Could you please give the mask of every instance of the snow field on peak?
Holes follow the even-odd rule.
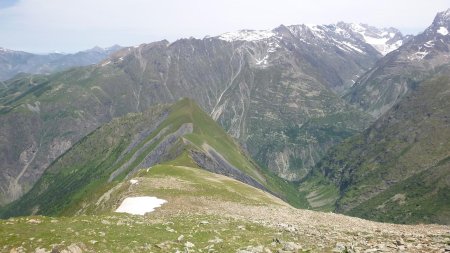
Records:
[[[229,42],[234,41],[240,41],[238,40],[245,41],[256,41],[266,39],[275,36],[275,33],[271,31],[267,30],[240,30],[242,31],[224,33],[218,37],[219,39],[224,40]]]

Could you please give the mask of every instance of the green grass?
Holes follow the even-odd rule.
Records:
[[[234,252],[238,249],[247,246],[263,245],[273,251],[277,248],[270,245],[274,236],[285,238],[277,234],[274,230],[257,224],[214,216],[198,215],[192,215],[186,214],[182,216],[164,217],[164,221],[158,219],[154,220],[150,217],[141,217],[126,215],[116,214],[112,215],[67,217],[54,218],[44,217],[17,218],[0,222],[0,239],[1,251],[9,252],[13,248],[23,247],[26,252],[31,252],[38,248],[44,248],[48,251],[55,249],[64,250],[74,243],[84,251],[95,252],[167,252],[184,251],[186,242],[194,244],[193,249],[201,249],[207,251],[207,246],[218,252]],[[28,221],[32,219],[39,221],[39,224],[33,224]],[[183,235],[184,239],[178,242],[178,238]],[[221,239],[215,243],[207,241]],[[241,225],[245,230],[237,229]],[[203,225],[204,220],[209,222]]]

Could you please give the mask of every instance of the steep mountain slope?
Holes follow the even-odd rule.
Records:
[[[204,162],[210,159],[218,162],[218,168],[226,169],[238,162],[236,169],[246,176],[253,175],[262,186],[276,190],[270,182],[270,174],[256,167],[225,132],[190,100],[185,99],[172,106],[165,105],[154,107],[149,111],[127,115],[101,127],[83,139],[52,164],[35,187],[19,201],[12,204],[4,216],[13,211],[17,215],[31,212],[61,215],[57,217],[34,216],[10,218],[6,220],[0,220],[0,243],[2,251],[48,252],[52,251],[85,252],[170,252],[174,251],[261,252],[313,252],[378,251],[407,250],[416,252],[445,251],[448,238],[448,227],[433,225],[407,226],[377,223],[335,214],[295,209],[267,192],[226,176],[218,174],[226,171],[215,170],[214,162]],[[136,197],[154,197],[167,201],[155,210],[142,216],[114,212],[128,199]],[[277,186],[291,187],[288,183],[277,182]],[[130,212],[140,207],[128,207],[126,211]],[[163,158],[157,161],[153,153]]]
[[[447,33],[450,28],[450,9],[446,11],[438,13],[431,26],[427,28],[424,32],[412,38],[402,46],[377,62],[376,66],[369,71],[359,79],[345,97],[349,102],[356,105],[377,118],[391,108],[410,89],[419,82],[432,75],[434,69],[449,62],[450,56],[449,50],[450,40],[450,34]]]
[[[352,84],[352,80],[362,73],[381,56],[373,47],[357,38],[337,32],[335,26],[325,27],[327,36],[308,26],[281,26],[261,37],[257,37],[258,31],[248,31],[245,36],[236,38],[223,35],[217,38],[185,39],[170,43],[163,41],[120,50],[108,59],[94,66],[77,68],[47,76],[23,76],[7,81],[0,90],[0,133],[2,140],[0,144],[0,183],[0,203],[4,204],[16,199],[29,190],[49,164],[84,136],[114,117],[119,117],[131,112],[143,111],[156,104],[173,102],[182,97],[191,97],[248,150],[258,163],[288,180],[300,180],[329,148],[349,136],[366,128],[371,122],[370,116],[351,108],[335,93]]]
[[[307,207],[306,201],[303,201],[294,186],[266,171],[259,169],[255,164],[221,128],[191,100],[184,99],[171,106],[159,106],[144,113],[132,114],[128,116],[114,120],[85,137],[62,156],[52,163],[34,187],[18,201],[13,203],[3,212],[3,216],[36,214],[48,214],[75,213],[81,208],[87,208],[85,198],[90,198],[98,191],[132,176],[138,171],[161,163],[184,170],[183,166],[203,169],[230,177],[252,186],[279,196],[297,206]]]
[[[116,45],[108,48],[104,48],[96,47],[92,49],[83,51],[73,54],[63,54],[59,53],[43,54],[34,54],[25,52],[9,50],[8,49],[0,48],[0,81],[3,81],[13,77],[19,73],[40,74],[46,74],[67,69],[72,67],[83,66],[94,64],[96,64],[108,57],[111,53],[115,52],[122,47]]]
[[[329,153],[319,164],[310,177],[310,182],[333,182],[327,185],[328,189],[334,187],[337,194],[336,211],[353,215],[384,221],[403,223],[414,223],[421,222],[450,224],[450,208],[450,161],[450,66],[446,65],[437,69],[435,74],[423,81],[410,88],[397,104],[376,121],[373,125],[362,134],[349,139],[332,149]],[[323,187],[317,183],[311,189],[318,191]]]

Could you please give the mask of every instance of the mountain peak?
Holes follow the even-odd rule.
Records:
[[[450,28],[450,8],[445,11],[444,11],[437,13],[437,14],[433,22],[433,26],[442,26],[446,28]]]
[[[0,47],[0,52],[11,52],[13,51],[2,47]]]
[[[239,40],[246,41],[256,41],[266,39],[275,36],[275,33],[269,30],[238,30],[240,31],[224,33],[217,37],[219,38],[219,39],[227,41],[235,41]]]

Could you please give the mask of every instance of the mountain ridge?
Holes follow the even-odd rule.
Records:
[[[334,92],[352,84],[351,78],[364,72],[380,55],[367,44],[367,54],[340,48],[332,43],[323,50],[320,44],[305,43],[284,27],[280,27],[283,39],[273,38],[269,41],[239,41],[231,43],[216,38],[198,39],[184,39],[173,42],[163,41],[121,49],[105,60],[96,65],[76,68],[47,76],[37,75],[19,76],[6,82],[0,91],[2,132],[6,141],[0,148],[4,154],[2,162],[6,169],[0,176],[2,183],[0,202],[6,204],[26,192],[49,164],[82,137],[113,118],[122,116],[130,112],[138,112],[156,104],[173,102],[182,97],[191,97],[248,150],[261,166],[266,167],[286,179],[297,180],[305,175],[328,148],[350,135],[367,127],[371,121],[369,116],[352,108]],[[301,127],[301,133],[294,135],[285,134]],[[12,122],[22,122],[16,127],[12,127]],[[311,131],[312,122],[317,130]]]
[[[5,81],[19,74],[48,74],[68,69],[72,67],[84,66],[98,63],[109,56],[111,53],[115,52],[121,48],[121,46],[116,45],[106,48],[101,48],[97,46],[91,49],[85,50],[70,54],[59,53],[37,54],[27,52],[11,50],[0,47],[0,81]]]

